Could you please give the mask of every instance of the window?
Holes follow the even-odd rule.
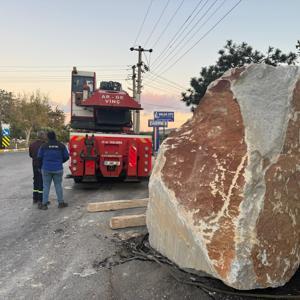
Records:
[[[90,89],[91,93],[93,91],[94,85],[94,77],[81,76],[77,75],[73,75],[72,80],[72,92],[81,92],[83,91],[83,87],[85,83],[87,84]]]
[[[97,109],[96,112],[96,120],[97,124],[102,125],[125,126],[131,126],[131,114],[129,110],[121,109]]]

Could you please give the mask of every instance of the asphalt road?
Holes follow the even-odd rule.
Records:
[[[178,284],[163,267],[151,262],[133,261],[110,268],[97,266],[97,262],[101,262],[110,257],[117,251],[116,232],[111,230],[108,225],[110,217],[116,215],[141,212],[143,209],[90,214],[86,210],[87,203],[106,200],[144,198],[148,196],[147,182],[139,183],[119,183],[85,184],[75,185],[71,179],[63,179],[65,201],[69,203],[69,208],[58,210],[53,186],[50,196],[51,204],[47,211],[38,210],[32,203],[32,179],[31,160],[26,153],[5,153],[0,155],[0,299],[102,299],[150,299],[212,299],[206,293],[195,287]],[[145,232],[146,228],[136,228],[136,232]],[[124,230],[117,233],[129,232]],[[69,173],[66,166],[65,173]]]

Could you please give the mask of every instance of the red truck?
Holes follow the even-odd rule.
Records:
[[[132,113],[137,110],[142,110],[141,105],[128,95],[128,93],[122,90],[121,84],[117,82],[105,81],[100,83],[100,88],[96,90],[96,74],[93,72],[87,72],[79,71],[74,67],[72,73],[71,102],[71,130],[69,143],[70,159],[70,167],[71,175],[76,183],[86,180],[91,181],[101,180],[103,178],[121,178],[128,181],[134,181],[149,177],[152,167],[152,137],[145,135],[138,135],[133,132],[132,125]]]

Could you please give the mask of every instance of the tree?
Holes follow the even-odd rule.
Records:
[[[55,130],[58,140],[65,142],[68,141],[69,137],[69,132],[70,128],[69,127],[65,125],[65,115],[63,111],[56,106],[54,110],[53,108],[48,114],[48,124],[47,126],[53,130]]]
[[[0,89],[0,122],[7,123],[8,123],[11,118],[12,118],[12,114],[14,106],[14,99],[15,101],[13,94],[4,90]]]
[[[22,127],[25,133],[26,137],[26,144],[28,145],[31,133],[34,130],[38,130],[48,125],[48,115],[51,110],[51,106],[49,104],[47,96],[43,95],[38,91],[36,91],[29,95],[24,94],[18,102],[18,119],[17,121],[18,125]]]
[[[67,142],[69,133],[69,127],[64,124],[65,120],[65,115],[63,111],[57,107],[53,108],[50,106],[48,96],[44,95],[39,91],[33,92],[30,94],[25,94],[16,96],[12,93],[4,90],[0,90],[0,122],[10,123],[11,129],[11,137],[16,138],[25,137],[27,146],[32,134],[34,135],[38,130],[55,130],[59,139]]]
[[[236,67],[240,67],[247,64],[254,63],[263,63],[275,66],[282,64],[295,64],[297,59],[297,54],[291,52],[287,54],[283,53],[280,49],[276,49],[272,47],[269,47],[266,54],[261,53],[260,51],[254,50],[251,46],[244,42],[240,44],[233,43],[233,40],[228,40],[225,45],[224,48],[218,51],[219,57],[215,65],[208,66],[201,69],[199,78],[193,77],[190,82],[191,86],[187,91],[182,93],[182,98],[181,100],[185,102],[187,106],[197,106],[203,97],[209,84],[224,74],[228,69]],[[300,43],[298,40],[298,46],[300,51]]]
[[[0,122],[6,123],[10,124],[11,133],[11,137],[14,138],[18,138],[23,135],[23,131],[22,128],[17,126],[18,114],[17,99],[13,93],[4,90],[0,90]]]

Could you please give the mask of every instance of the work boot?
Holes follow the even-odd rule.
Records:
[[[39,203],[38,208],[42,210],[47,210],[48,208],[49,207],[45,204]]]
[[[68,203],[64,202],[60,202],[62,203],[59,203],[58,208],[63,208],[68,207]]]

